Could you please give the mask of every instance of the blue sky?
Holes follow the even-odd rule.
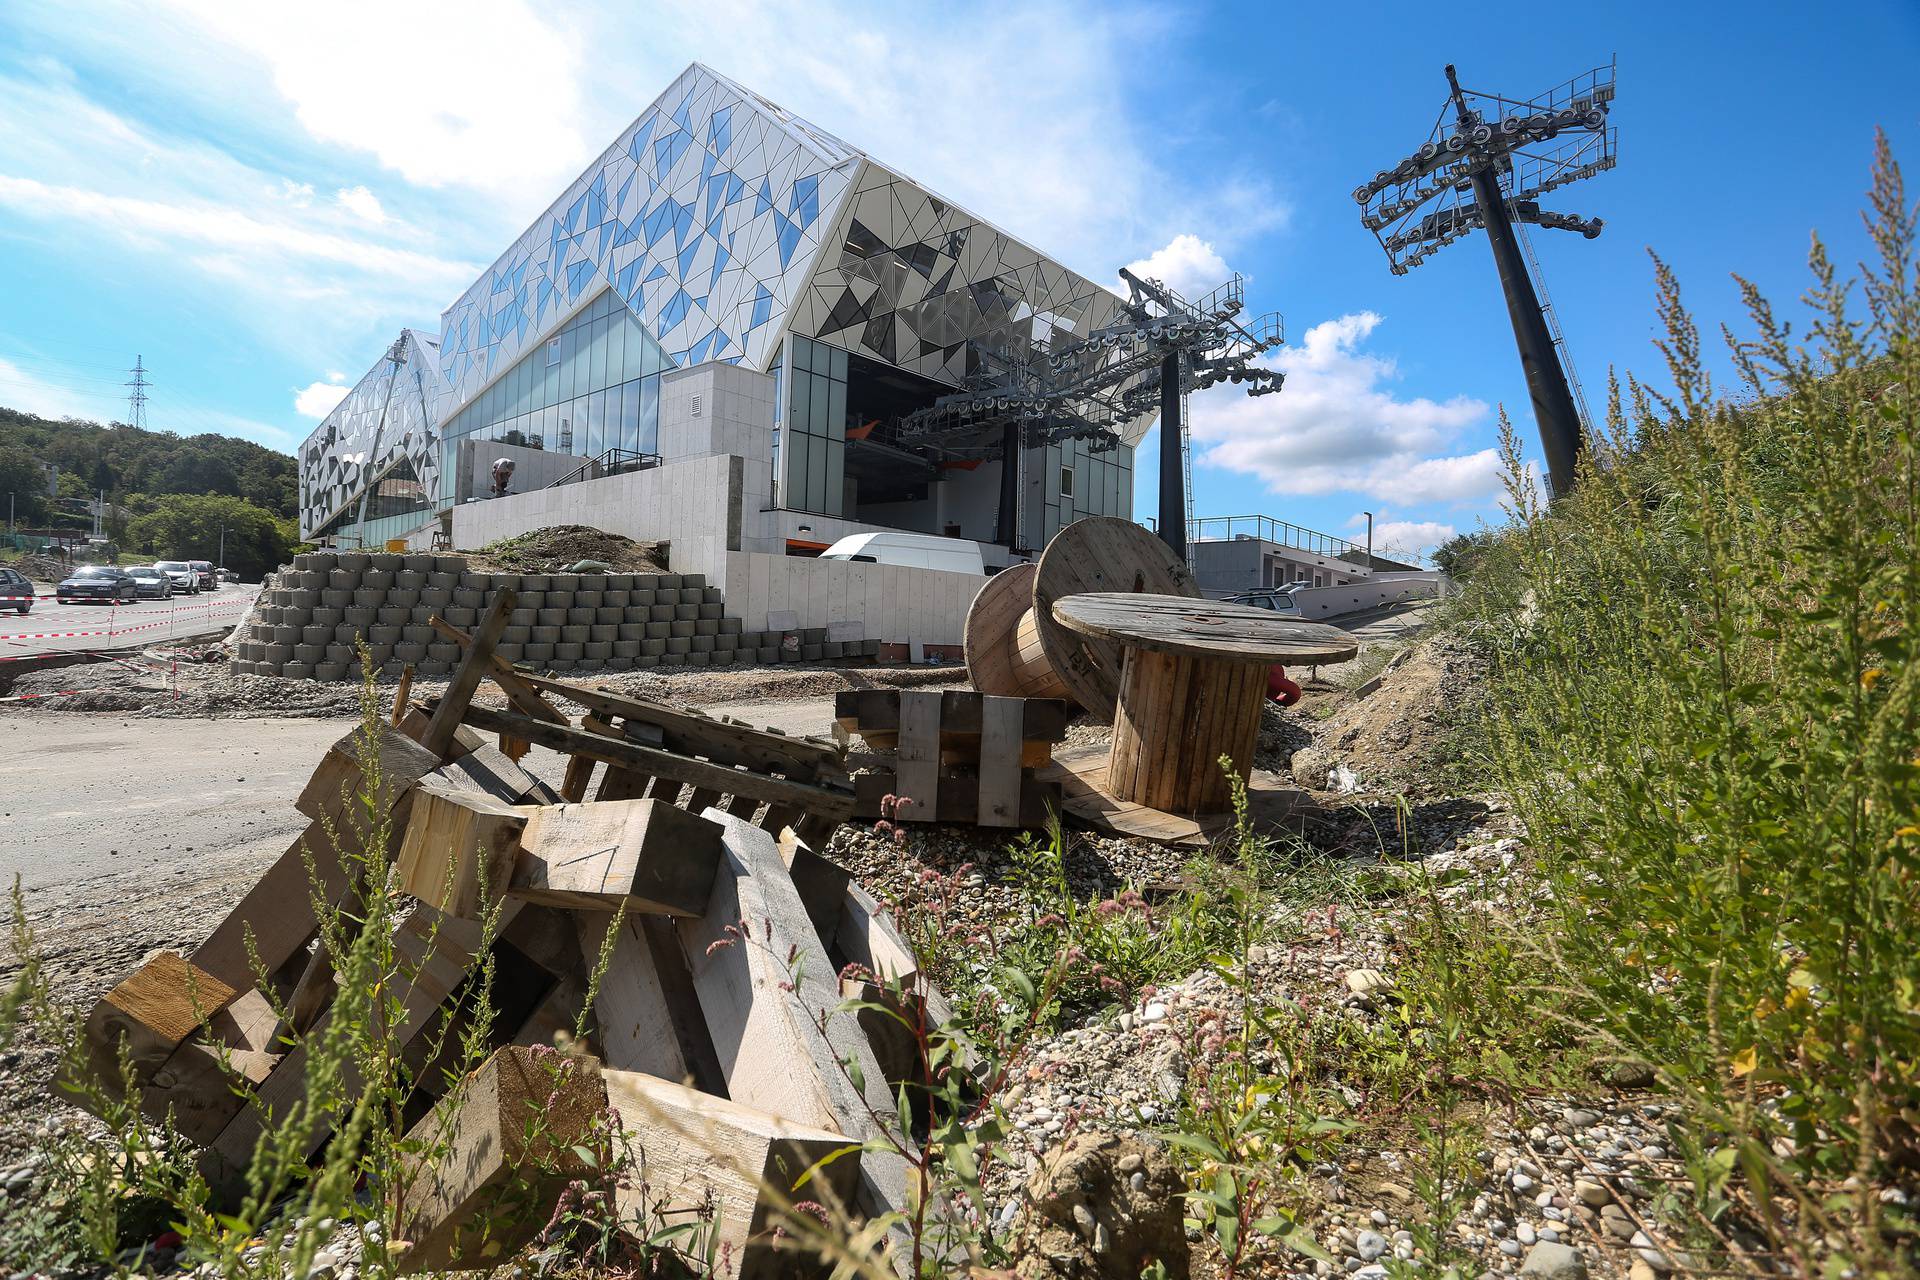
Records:
[[[1489,250],[1474,236],[1404,278],[1390,276],[1348,193],[1420,142],[1441,104],[1448,57],[1467,86],[1528,95],[1618,55],[1621,168],[1553,196],[1551,207],[1607,219],[1601,239],[1535,233],[1588,398],[1599,401],[1609,365],[1656,377],[1649,246],[1674,264],[1705,327],[1740,319],[1731,272],[1743,272],[1784,305],[1804,288],[1808,234],[1819,228],[1843,263],[1865,253],[1858,218],[1875,125],[1885,125],[1920,186],[1920,5],[1904,0],[1813,6],[1780,3],[1539,6],[1499,23],[1472,24],[1429,6],[1016,5],[979,7],[727,2],[691,6],[471,3],[239,5],[219,0],[159,0],[0,7],[0,403],[54,415],[124,417],[126,370],[138,352],[153,372],[150,426],[235,433],[290,451],[405,324],[434,329],[440,311],[689,60],[704,60],[1101,281],[1133,262],[1200,290],[1234,269],[1247,275],[1250,309],[1286,315],[1288,390],[1254,401],[1222,388],[1195,401],[1197,514],[1260,513],[1353,535],[1362,509],[1378,512],[1381,544],[1413,551],[1498,513],[1491,450],[1496,406],[1505,403],[1533,446],[1525,393]],[[1151,436],[1136,473],[1138,514],[1155,510]]]

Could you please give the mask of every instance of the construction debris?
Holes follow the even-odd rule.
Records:
[[[88,1049],[103,1067],[128,1052],[143,1113],[165,1116],[202,1147],[213,1186],[236,1187],[268,1127],[306,1097],[308,1049],[330,1018],[338,987],[328,943],[349,945],[362,906],[355,854],[384,825],[392,866],[391,946],[403,960],[395,1048],[424,1063],[438,1041],[426,1029],[459,1020],[482,956],[491,954],[497,1016],[485,1065],[449,1090],[447,1071],[418,1069],[411,1150],[424,1152],[398,1192],[407,1270],[492,1266],[525,1245],[604,1138],[594,1127],[617,1115],[618,1140],[643,1152],[651,1205],[710,1206],[740,1275],[777,1275],[767,1237],[798,1178],[839,1151],[806,1191],[868,1216],[906,1206],[906,1160],[880,1139],[895,1132],[896,1086],[918,1066],[896,1020],[839,1014],[844,969],[855,993],[906,1002],[919,1020],[946,1014],[882,907],[818,850],[859,807],[842,746],[518,671],[496,653],[516,603],[512,590],[496,590],[471,636],[438,618],[433,626],[460,657],[444,692],[346,736],[325,755],[296,805],[312,824],[192,955],[159,952],[97,1004],[85,1024]],[[964,755],[1006,738],[1011,763],[1059,738],[1062,708],[987,707],[976,695],[954,711],[951,749]],[[514,763],[536,745],[568,754],[567,782],[557,794]],[[507,698],[507,712],[476,706],[473,694],[489,681]],[[306,1127],[310,1157],[331,1137],[324,1114]],[[603,954],[611,958],[596,988],[587,976]],[[571,720],[548,697],[587,709]],[[329,903],[341,918],[321,929]]]

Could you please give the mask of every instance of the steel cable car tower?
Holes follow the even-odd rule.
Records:
[[[1537,197],[1616,166],[1618,133],[1606,123],[1615,91],[1614,65],[1598,68],[1527,101],[1461,89],[1452,64],[1446,66],[1450,95],[1427,141],[1414,154],[1354,191],[1363,224],[1377,236],[1396,275],[1404,275],[1435,251],[1482,227],[1493,249],[1555,496],[1571,491],[1583,434],[1583,419],[1570,384],[1570,364],[1557,322],[1546,315],[1529,268],[1530,247],[1521,241],[1524,224],[1577,232],[1589,239],[1599,236],[1603,221],[1541,210]]]
[[[899,439],[934,445],[954,454],[996,455],[1004,459],[997,540],[1011,547],[1017,542],[1018,468],[1026,446],[1075,438],[1088,440],[1095,449],[1114,447],[1124,424],[1157,408],[1161,416],[1159,536],[1184,557],[1189,507],[1185,401],[1192,391],[1223,383],[1243,384],[1249,396],[1279,392],[1284,375],[1251,361],[1285,341],[1278,312],[1242,320],[1245,287],[1239,274],[1197,302],[1184,299],[1161,282],[1120,270],[1130,292],[1116,321],[1082,339],[1063,341],[1038,352],[979,347],[979,366],[960,389],[901,419]]]

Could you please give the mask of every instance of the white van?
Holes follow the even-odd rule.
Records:
[[[903,532],[874,532],[847,536],[837,541],[821,554],[821,559],[923,568],[980,575],[986,573],[979,545],[971,541],[935,535]]]

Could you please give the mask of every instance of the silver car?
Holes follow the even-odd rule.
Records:
[[[154,564],[153,568],[167,575],[172,581],[176,593],[194,595],[200,592],[200,577],[191,563],[183,561],[161,561]]]

